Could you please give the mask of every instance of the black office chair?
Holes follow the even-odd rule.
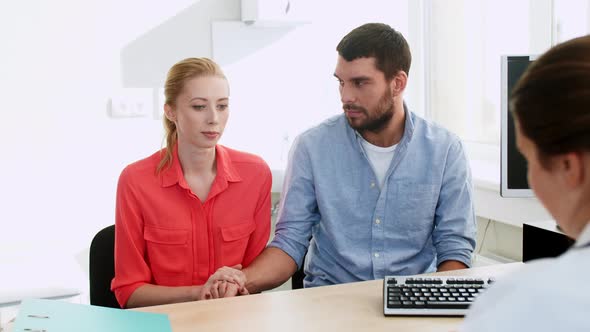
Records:
[[[305,277],[304,269],[306,254],[307,256],[307,251],[302,262],[301,268],[294,273],[291,278],[291,283],[292,289],[299,289],[303,288],[303,281]]]
[[[93,305],[115,308],[120,308],[114,294],[110,289],[111,282],[114,276],[114,250],[115,226],[111,225],[103,229],[96,234],[91,242],[89,254],[89,268],[90,290],[90,303]]]
[[[302,266],[302,268],[296,271],[295,274],[292,275],[291,279],[292,289],[299,289],[303,288],[303,281],[305,277],[305,274]]]

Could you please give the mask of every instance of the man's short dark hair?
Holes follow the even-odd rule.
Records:
[[[368,23],[354,29],[350,32],[341,40],[336,49],[341,57],[348,61],[352,61],[358,58],[369,57],[375,57],[377,69],[383,72],[387,80],[391,80],[400,70],[409,75],[409,71],[411,63],[411,55],[408,43],[402,35],[387,24],[379,23]]]

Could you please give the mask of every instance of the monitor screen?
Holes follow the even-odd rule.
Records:
[[[516,148],[516,139],[514,122],[510,112],[509,97],[512,90],[525,70],[534,59],[534,56],[503,56],[501,70],[501,144],[501,186],[500,193],[502,197],[535,197],[528,184],[527,175],[527,164],[525,159]]]

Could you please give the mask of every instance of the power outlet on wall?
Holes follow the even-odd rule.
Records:
[[[112,96],[109,102],[109,116],[112,118],[127,118],[144,117],[153,112],[153,102],[152,89],[134,88],[126,88],[120,90]]]

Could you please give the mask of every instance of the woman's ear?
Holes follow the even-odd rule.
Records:
[[[575,188],[584,182],[585,176],[589,176],[584,172],[588,171],[585,168],[583,156],[580,152],[569,152],[560,157],[560,163],[559,167],[562,172],[564,180],[566,184],[569,188]]]
[[[176,111],[173,107],[168,104],[165,104],[164,107],[164,114],[168,120],[175,123],[176,121]]]

